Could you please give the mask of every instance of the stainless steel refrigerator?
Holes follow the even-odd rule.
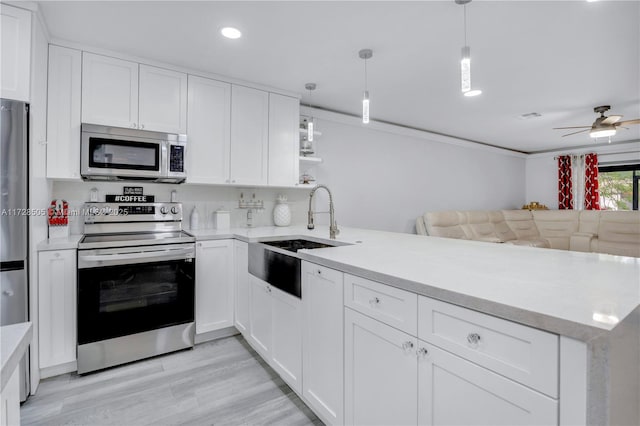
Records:
[[[1,99],[0,114],[0,132],[1,136],[0,157],[1,192],[0,197],[0,288],[0,317],[2,326],[28,321],[28,173],[28,117],[29,105],[23,102]],[[22,401],[26,400],[29,393],[29,351],[20,363],[20,392]]]

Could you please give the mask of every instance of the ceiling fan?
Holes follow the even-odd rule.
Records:
[[[620,115],[614,115],[606,116],[603,114],[611,108],[609,105],[594,107],[594,112],[602,114],[593,123],[591,126],[579,126],[567,127],[553,128],[554,130],[563,129],[585,129],[563,135],[562,137],[573,135],[589,131],[589,136],[593,138],[614,136],[618,127],[626,128],[626,125],[640,124],[640,119],[636,119],[623,121],[618,121],[624,116]]]

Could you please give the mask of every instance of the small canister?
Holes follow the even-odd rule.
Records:
[[[223,210],[218,210],[213,213],[213,225],[214,229],[221,230],[226,230],[230,229],[230,212]]]

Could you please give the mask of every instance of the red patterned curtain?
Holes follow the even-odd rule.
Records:
[[[558,156],[558,209],[573,209],[572,184],[571,156]]]
[[[585,210],[600,210],[599,200],[598,173],[598,163],[597,154],[593,153],[585,155],[585,197],[584,206]]]

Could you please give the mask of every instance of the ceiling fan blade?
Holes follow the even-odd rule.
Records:
[[[587,128],[591,128],[593,126],[575,126],[571,127],[565,127],[553,128],[554,130],[569,129]]]
[[[615,126],[627,125],[640,124],[640,118],[638,119],[628,120],[615,123]]]
[[[563,135],[561,136],[564,137],[577,134],[580,133],[586,132],[590,130],[590,128],[588,129],[582,130],[575,132]]]
[[[609,116],[602,121],[601,124],[612,124],[617,122],[624,116],[618,115],[613,115]]]

